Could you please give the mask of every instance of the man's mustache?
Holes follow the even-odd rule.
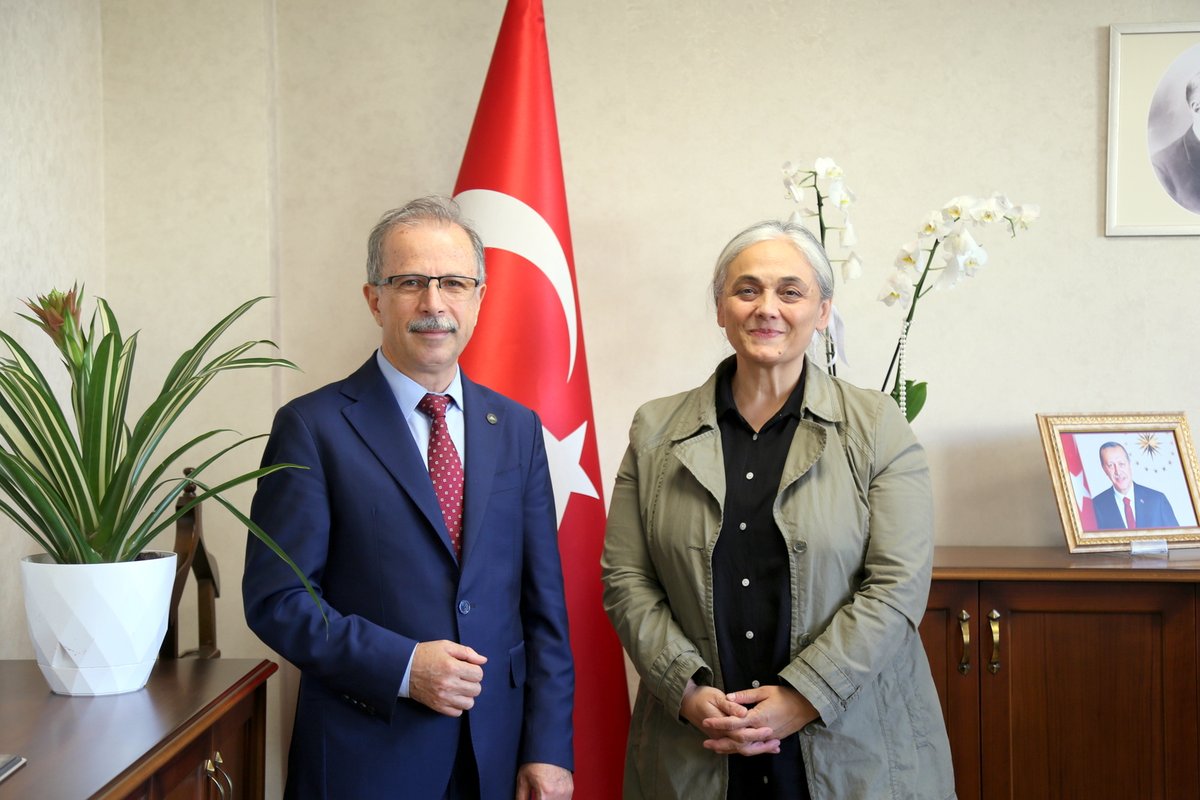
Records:
[[[445,332],[456,333],[458,330],[458,326],[455,321],[448,317],[438,316],[430,316],[416,319],[410,322],[407,329],[409,333],[432,332]]]

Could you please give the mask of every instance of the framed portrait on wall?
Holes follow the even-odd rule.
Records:
[[[1200,22],[1161,24],[1123,24],[1110,26],[1110,50],[1106,217],[1106,235],[1200,235]]]
[[[1182,413],[1153,414],[1036,415],[1058,507],[1070,552],[1110,552],[1157,548],[1200,547],[1200,495],[1197,490],[1197,464],[1187,421]]]

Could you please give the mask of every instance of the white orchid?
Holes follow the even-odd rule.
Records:
[[[914,276],[918,274],[920,267],[920,261],[923,251],[918,240],[914,240],[903,246],[894,263],[895,268],[905,270]]]
[[[901,307],[907,309],[911,304],[915,290],[915,286],[911,277],[906,272],[896,269],[886,281],[877,298],[886,305],[891,306],[899,303]]]
[[[947,253],[934,286],[939,290],[947,290],[952,289],[956,286],[963,275],[963,257],[961,256]]]
[[[969,230],[964,228],[956,231],[946,236],[943,241],[943,245],[944,250],[947,254],[962,255],[979,246]]]
[[[1000,200],[1006,205],[1011,206],[1003,195],[994,195],[990,198],[978,200],[969,208],[968,215],[976,225],[984,225],[996,222],[1003,218],[1005,209]]]
[[[982,247],[976,246],[960,256],[963,269],[967,277],[972,277],[988,262],[988,254]]]
[[[922,237],[934,237],[940,240],[950,231],[950,227],[946,222],[940,211],[931,211],[926,215],[918,229],[918,235]]]
[[[1040,216],[1040,207],[1035,204],[1022,204],[1013,206],[1005,213],[1005,217],[1009,222],[1012,230],[1015,235],[1016,229],[1027,230],[1030,224]]]
[[[836,208],[844,212],[855,202],[856,196],[845,184],[844,180],[839,178],[831,181],[829,185],[828,202]]]
[[[844,225],[839,232],[839,243],[842,248],[847,248],[855,246],[858,241],[855,229],[852,223],[847,219]]]
[[[831,179],[839,179],[844,177],[844,172],[830,157],[818,157],[814,163],[814,170],[817,177]]]
[[[898,344],[883,385],[884,392],[889,390],[910,421],[918,414],[926,398],[926,385],[908,380],[905,374],[905,346],[917,305],[930,290],[954,288],[963,278],[975,276],[988,262],[988,254],[965,224],[969,220],[976,228],[1006,220],[1014,236],[1018,228],[1025,229],[1038,217],[1039,207],[1030,204],[1016,205],[999,192],[985,199],[963,195],[954,198],[924,217],[918,230],[918,239],[903,246],[895,262],[895,271],[888,279],[877,298],[888,306],[899,305],[906,313]],[[934,266],[934,259],[940,248],[942,257],[940,265]]]
[[[947,222],[957,222],[965,216],[969,207],[974,203],[974,198],[967,196],[959,196],[951,200],[944,205],[940,212]]]
[[[842,270],[843,280],[849,282],[857,279],[861,277],[863,270],[863,266],[861,261],[857,255],[852,251],[842,264]]]
[[[823,156],[816,159],[811,170],[795,166],[790,161],[783,164],[783,182],[789,198],[798,206],[789,217],[789,222],[802,225],[812,218],[817,218],[818,224],[814,227],[822,246],[828,250],[827,233],[837,229],[839,236],[839,246],[844,249],[857,245],[857,233],[849,217],[848,209],[856,200],[855,194],[846,186],[844,172],[831,158]],[[827,335],[817,337],[824,342],[825,360],[832,375],[836,363],[846,363],[844,343],[841,339],[843,329],[838,316],[839,323],[828,330]],[[841,263],[841,278],[846,282],[862,276],[863,262],[853,251],[843,259],[830,259],[832,263]],[[836,209],[842,214],[841,225],[829,222],[828,213],[831,208]],[[806,204],[809,199],[808,189],[812,189],[812,194],[815,198],[816,210]]]
[[[988,263],[989,255],[970,230],[1004,221],[1014,236],[1018,230],[1026,230],[1041,214],[1038,205],[1012,203],[1003,193],[996,192],[985,198],[959,194],[921,219],[916,238],[904,245],[896,256],[893,269],[876,298],[888,306],[898,306],[906,312],[899,341],[882,389],[890,392],[910,421],[919,413],[926,396],[926,385],[905,379],[905,346],[918,302],[931,290],[955,288],[963,279],[976,275]],[[844,249],[858,245],[857,231],[847,212],[857,198],[845,184],[845,172],[829,157],[819,157],[810,170],[784,164],[784,183],[793,202],[802,207],[792,212],[790,222],[802,223],[812,217],[818,217],[821,243],[827,248],[826,233],[837,229],[840,247]],[[850,252],[844,259],[831,259],[831,263],[840,263],[842,280],[851,281],[861,276],[864,265],[855,252]],[[839,336],[836,347],[826,342],[825,351],[831,371],[844,352]],[[816,199],[816,210],[804,205],[807,188],[813,189]],[[827,215],[830,207],[842,212],[841,225],[830,221]],[[840,317],[836,329],[841,330]]]

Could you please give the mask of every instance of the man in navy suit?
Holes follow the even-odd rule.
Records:
[[[1128,453],[1121,444],[1109,441],[1100,446],[1099,454],[1102,467],[1112,483],[1111,487],[1092,499],[1098,530],[1168,528],[1179,527],[1167,497],[1160,492],[1133,482]]]
[[[539,419],[532,411],[468,379],[457,364],[474,328],[486,288],[483,245],[450,199],[424,198],[387,213],[370,234],[364,298],[382,331],[381,347],[351,376],[294,400],[278,411],[263,461],[304,466],[276,472],[260,481],[251,515],[299,565],[320,595],[328,623],[290,570],[253,537],[249,538],[242,592],[248,624],[263,641],[302,670],[285,794],[298,798],[497,798],[569,798],[571,794],[573,676],[552,489]],[[447,435],[463,469],[461,519],[443,508],[429,470],[444,457]],[[449,396],[445,417],[424,407],[426,394]],[[452,536],[461,530],[461,556]],[[427,459],[435,441],[442,449]]]

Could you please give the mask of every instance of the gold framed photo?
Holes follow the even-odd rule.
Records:
[[[1200,235],[1200,167],[1195,156],[1200,150],[1200,97],[1196,94],[1200,78],[1200,23],[1116,24],[1110,26],[1110,50],[1106,209],[1106,236]]]
[[[1037,415],[1038,426],[1069,550],[1073,552],[1153,551],[1163,548],[1200,547],[1200,527],[1196,521],[1200,508],[1200,495],[1197,490],[1197,465],[1188,423],[1182,413],[1139,414]]]

